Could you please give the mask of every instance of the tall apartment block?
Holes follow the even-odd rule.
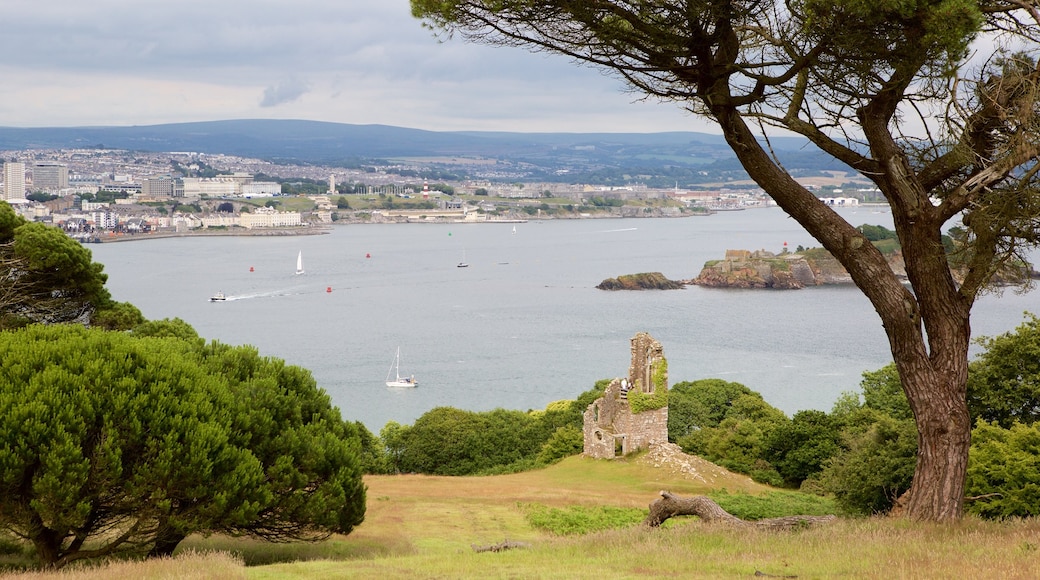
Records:
[[[58,163],[48,162],[41,162],[34,165],[32,173],[32,186],[34,191],[60,191],[69,187],[69,183],[68,170],[67,166]]]
[[[24,199],[26,191],[25,182],[25,164],[21,162],[4,162],[4,187],[3,192],[5,200]]]

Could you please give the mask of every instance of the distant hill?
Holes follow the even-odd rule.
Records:
[[[451,157],[488,158],[503,162],[510,179],[522,178],[621,184],[626,179],[675,181],[683,184],[744,173],[720,135],[690,132],[640,133],[523,133],[466,131],[440,132],[381,125],[358,125],[298,120],[228,120],[220,121],[121,127],[12,128],[0,126],[0,150],[95,148],[109,148],[158,152],[183,151],[214,154],[218,153],[285,162],[355,166],[380,160],[400,160],[428,158],[420,163],[458,172],[460,168],[450,162]],[[805,139],[782,137],[771,141],[771,146],[784,158],[785,166],[794,171],[849,170],[819,153],[804,153]]]

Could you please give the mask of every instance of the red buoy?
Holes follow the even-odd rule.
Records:
[[[331,293],[332,291],[332,289],[330,285],[326,290],[327,293]]]

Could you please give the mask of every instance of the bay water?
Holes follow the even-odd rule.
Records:
[[[554,400],[572,399],[601,379],[627,375],[630,337],[643,330],[662,343],[669,365],[670,383],[714,377],[742,383],[788,414],[805,409],[829,410],[842,391],[858,391],[862,373],[880,368],[892,360],[879,318],[855,287],[826,287],[789,291],[714,289],[693,286],[673,291],[601,291],[594,287],[606,278],[642,272],[660,272],[670,279],[695,278],[706,261],[722,258],[727,249],[779,251],[820,245],[777,207],[683,218],[549,220],[521,223],[336,225],[328,235],[184,237],[91,245],[94,260],[104,265],[113,298],[135,304],[148,319],[181,318],[207,339],[255,346],[260,352],[309,369],[346,419],[361,421],[376,434],[389,420],[408,425],[431,408],[447,406],[476,411],[541,409]],[[999,335],[1022,323],[1024,311],[1040,312],[1040,294],[1008,292],[983,297],[973,312],[974,335]],[[840,210],[851,223],[891,226],[891,217],[881,209],[862,207]],[[387,388],[384,382],[399,346],[401,375],[416,375],[418,388]],[[295,275],[297,255],[302,251],[305,274]],[[208,301],[219,290],[227,296],[226,302]]]

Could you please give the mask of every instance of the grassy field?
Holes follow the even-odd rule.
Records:
[[[585,512],[609,505],[638,522],[662,488],[687,496],[726,488],[732,498],[757,496],[770,490],[703,462],[692,474],[643,458],[609,462],[572,457],[548,469],[505,476],[456,478],[408,475],[367,478],[369,503],[365,522],[352,534],[315,544],[269,545],[250,540],[216,537],[187,539],[174,560],[126,564],[58,574],[21,574],[7,578],[248,578],[252,579],[355,578],[575,578],[579,579],[672,577],[679,578],[740,578],[764,574],[776,577],[829,578],[1040,578],[1040,521],[987,522],[970,519],[950,527],[883,519],[844,519],[825,526],[780,534],[707,525],[695,519],[671,520],[664,529],[645,529],[637,524],[579,535],[557,535],[534,526],[527,516],[533,508]],[[525,543],[525,548],[496,552],[477,552],[473,548],[508,541]]]

